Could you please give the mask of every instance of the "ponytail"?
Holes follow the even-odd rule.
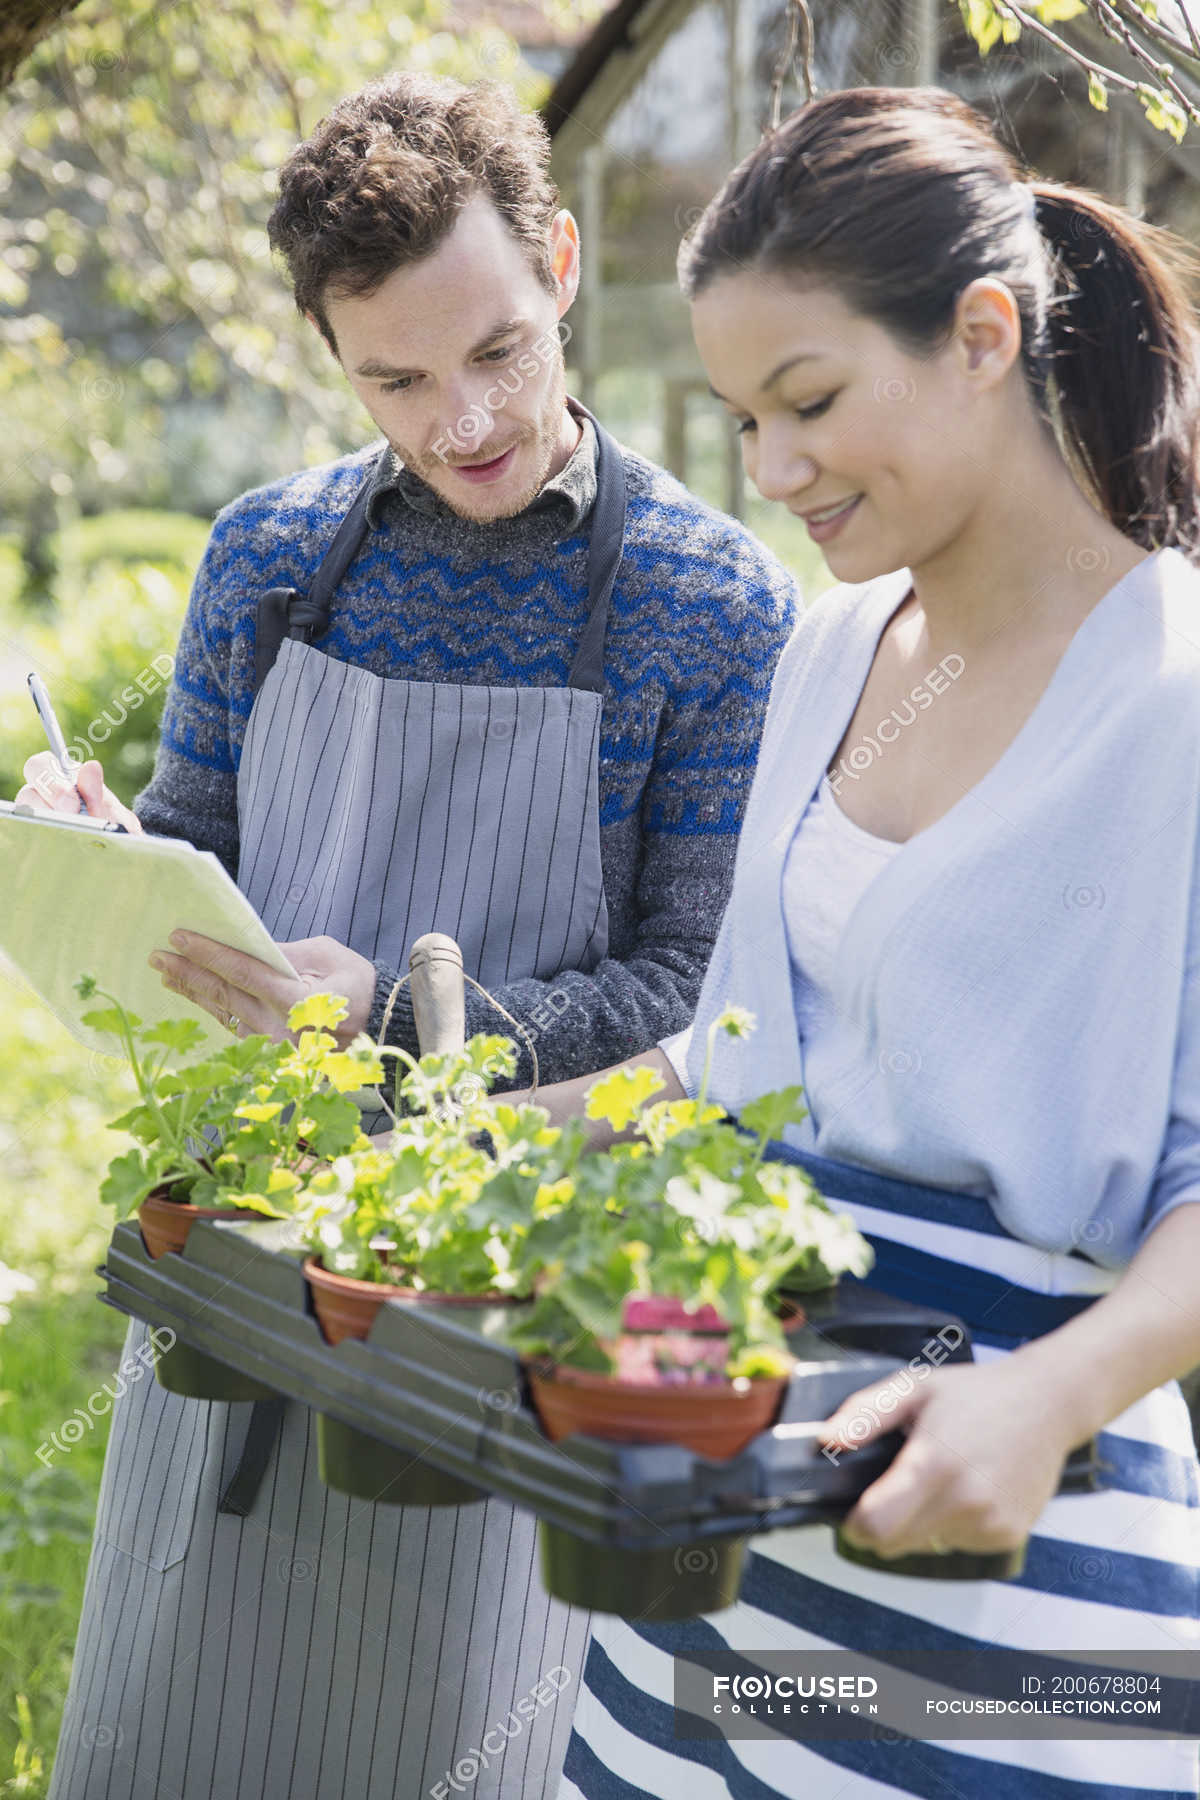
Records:
[[[1055,261],[1058,280],[1047,313],[1047,365],[1063,439],[1104,514],[1121,531],[1150,550],[1171,544],[1200,561],[1200,340],[1185,283],[1194,272],[1195,263],[1182,242],[1087,191],[1051,182],[1034,182],[1037,225]]]

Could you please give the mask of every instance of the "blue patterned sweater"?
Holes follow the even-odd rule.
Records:
[[[512,982],[496,996],[535,1036],[543,1082],[583,1074],[645,1049],[689,1023],[731,885],[736,842],[753,773],[774,666],[799,610],[793,579],[740,524],[703,504],[661,469],[626,449],[627,536],[609,613],[599,760],[601,855],[609,918],[609,952],[591,973]],[[376,464],[369,514],[373,530],[336,592],[331,630],[317,643],[321,651],[386,677],[463,684],[564,686],[587,612],[586,556],[595,490],[595,437],[587,422],[581,442],[561,473],[515,518],[481,524],[463,520],[380,445],[248,493],[220,512],[194,586],[181,637],[153,779],[134,804],[143,827],[212,850],[236,877],[238,859],[237,766],[253,701],[255,618],[258,595],[276,585],[304,590],[364,476]],[[415,1029],[405,990],[392,1016],[389,1039],[415,1051]],[[377,1035],[395,971],[380,964],[369,1031]],[[469,991],[467,1030],[497,1029],[497,1015]],[[526,1054],[516,1080],[531,1075]]]

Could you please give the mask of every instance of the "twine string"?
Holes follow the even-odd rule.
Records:
[[[527,1102],[532,1104],[535,1100],[539,1084],[539,1064],[533,1038],[522,1023],[518,1020],[484,987],[464,971],[463,976],[464,982],[473,988],[511,1025],[523,1041],[530,1055],[532,1070],[532,1079]],[[385,1049],[388,1029],[400,990],[411,981],[411,971],[398,977],[389,992],[377,1040],[377,1050]],[[380,1098],[393,1124],[399,1125],[398,1117],[380,1091]]]

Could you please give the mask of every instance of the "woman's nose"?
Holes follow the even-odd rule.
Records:
[[[812,457],[798,452],[784,440],[770,436],[747,451],[747,472],[765,500],[785,502],[814,485],[819,472],[818,465]]]

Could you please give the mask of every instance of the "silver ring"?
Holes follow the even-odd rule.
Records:
[[[238,1016],[233,1012],[229,1012],[224,1022],[228,1030],[235,1035],[239,1031],[242,1022]]]

